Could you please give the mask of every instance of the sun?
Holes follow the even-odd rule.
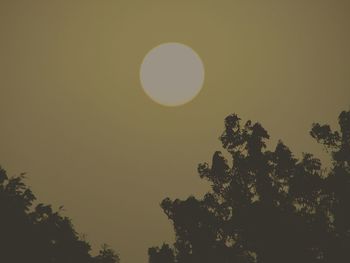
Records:
[[[205,72],[204,66],[202,61],[198,54],[193,49],[186,45],[179,43],[165,43],[157,46],[147,53],[141,65],[140,72],[140,80],[144,91],[152,100],[162,105],[169,106],[178,106],[187,103],[195,98],[203,87]]]

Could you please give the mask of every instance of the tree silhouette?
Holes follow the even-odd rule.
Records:
[[[60,214],[60,211],[53,211],[50,205],[39,204],[35,206],[33,204],[36,198],[30,189],[23,183],[24,173],[16,177],[8,177],[6,171],[0,167],[0,262],[13,263],[33,262],[38,263],[119,263],[119,257],[115,252],[104,245],[99,254],[95,257],[90,255],[91,246],[86,241],[80,238],[78,234],[74,229],[70,219]]]
[[[332,166],[327,170],[322,168],[321,161],[307,152],[298,160],[281,140],[273,151],[267,149],[266,142],[269,138],[267,131],[258,123],[247,122],[243,125],[239,117],[234,114],[225,118],[225,129],[220,139],[224,148],[232,159],[232,166],[219,151],[214,153],[211,165],[204,163],[197,166],[200,177],[209,181],[212,189],[200,199],[191,196],[186,200],[171,200],[167,198],[161,202],[161,207],[172,222],[175,230],[176,240],[173,246],[165,245],[149,249],[149,263],[204,263],[208,262],[227,263],[278,263],[291,263],[302,262],[309,263],[324,262],[331,263],[350,262],[350,111],[339,114],[340,131],[332,131],[328,125],[314,124],[310,133],[312,137],[324,145],[332,159]]]

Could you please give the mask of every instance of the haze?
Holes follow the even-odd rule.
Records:
[[[172,226],[158,205],[164,197],[186,198],[190,193],[200,197],[208,188],[207,184],[198,178],[196,171],[198,162],[210,161],[214,150],[221,149],[218,138],[223,129],[223,120],[229,114],[235,112],[242,118],[261,122],[271,135],[271,146],[280,138],[295,152],[311,151],[322,157],[320,146],[313,142],[308,133],[313,122],[336,124],[336,118],[340,111],[350,107],[350,1],[301,0],[281,1],[234,1],[230,0],[162,1],[121,0],[117,1],[29,1],[1,0],[0,5],[0,118],[1,122],[0,143],[0,164],[11,174],[27,173],[27,182],[36,194],[40,202],[64,205],[66,214],[97,250],[99,244],[106,242],[120,253],[124,263],[147,262],[147,248],[174,239]],[[206,69],[206,79],[203,89],[194,101],[182,106],[171,108],[158,105],[146,96],[139,83],[139,68],[145,54],[154,47],[164,42],[179,42],[190,46],[200,54]]]

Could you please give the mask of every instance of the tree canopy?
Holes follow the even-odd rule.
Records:
[[[350,111],[344,111],[338,116],[340,131],[333,131],[329,125],[313,124],[310,135],[320,143],[330,155],[332,162],[331,167],[324,169],[320,160],[308,152],[298,159],[283,142],[279,141],[274,151],[267,149],[266,143],[270,135],[260,124],[249,121],[243,123],[237,115],[233,114],[225,118],[225,129],[220,139],[230,158],[230,162],[218,151],[214,153],[211,164],[203,163],[198,166],[199,177],[210,181],[211,190],[201,198],[190,197],[185,200],[172,200],[167,198],[162,201],[161,206],[168,218],[172,221],[176,237],[174,245],[164,244],[160,247],[149,248],[149,263],[235,263],[293,263],[297,262],[314,263],[331,263],[350,262]]]
[[[41,203],[36,205],[33,204],[36,198],[28,186],[23,181],[24,175],[9,177],[4,169],[0,168],[0,262],[13,263],[35,262],[36,263],[119,263],[119,256],[111,249],[108,246],[104,245],[97,256],[90,255],[91,248],[88,242],[81,238],[74,228],[71,221],[68,217],[61,215],[61,211],[54,211],[50,205],[45,205]]]

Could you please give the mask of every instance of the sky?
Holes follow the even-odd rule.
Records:
[[[147,248],[174,240],[172,225],[158,205],[166,197],[183,199],[190,195],[201,196],[209,189],[208,184],[199,178],[196,171],[198,163],[210,161],[213,153],[222,148],[218,139],[223,130],[225,117],[234,112],[244,120],[259,121],[271,135],[271,148],[280,138],[298,157],[303,152],[311,152],[323,158],[322,148],[311,139],[309,132],[312,122],[329,123],[336,127],[336,119],[341,110],[350,110],[350,2],[346,0],[241,1],[227,0],[170,0],[38,1],[1,0],[0,5],[0,164],[12,175],[27,172],[27,184],[31,186],[39,201],[65,207],[64,214],[70,217],[79,232],[84,234],[96,251],[101,243],[107,243],[119,252],[124,263],[147,262]],[[139,77],[140,66],[145,55],[153,48],[165,42],[178,42],[190,46],[202,59],[205,69],[205,82],[202,90],[193,101],[178,107],[166,107],[153,102],[142,90]]]

